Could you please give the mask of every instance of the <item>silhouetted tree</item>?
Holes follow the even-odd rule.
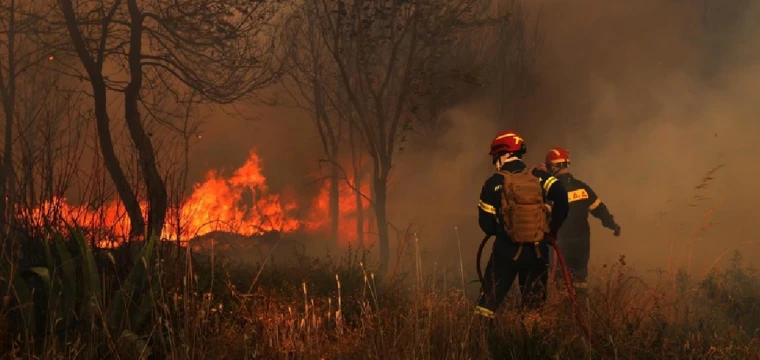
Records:
[[[40,68],[41,63],[51,60],[49,49],[38,41],[46,30],[42,25],[47,11],[39,2],[16,0],[0,1],[0,97],[4,118],[4,141],[0,166],[0,226],[4,235],[7,230],[8,220],[13,218],[13,212],[15,208],[15,198],[9,188],[13,188],[15,181],[13,161],[14,155],[14,136],[17,132],[14,126],[18,110],[20,82],[24,75]]]
[[[159,234],[164,225],[167,209],[167,188],[158,168],[154,145],[145,129],[141,113],[141,107],[149,106],[150,93],[159,88],[171,90],[179,85],[196,90],[204,99],[220,103],[230,103],[270,83],[278,75],[273,70],[270,56],[273,45],[265,32],[279,5],[277,1],[217,0],[113,0],[110,4],[100,1],[85,1],[57,0],[60,11],[64,18],[70,39],[91,86],[100,147],[106,167],[129,216],[132,236]],[[147,226],[134,188],[129,183],[115,151],[110,127],[112,115],[108,110],[108,97],[115,92],[123,96],[124,119],[139,160],[142,180],[147,188]],[[120,71],[115,74],[127,74],[125,79],[104,70],[112,67]]]
[[[322,39],[335,67],[340,87],[356,116],[350,118],[372,159],[373,206],[377,223],[381,269],[380,274],[386,273],[389,256],[389,235],[387,209],[388,184],[392,171],[395,157],[399,152],[413,121],[410,111],[410,100],[427,64],[436,59],[444,59],[452,55],[452,41],[484,20],[478,0],[447,0],[373,1],[343,0],[335,1],[319,0],[312,13],[319,18],[318,24]]]
[[[284,24],[280,39],[283,44],[286,80],[282,83],[297,107],[308,111],[320,138],[323,152],[330,170],[329,183],[329,199],[330,237],[336,244],[340,235],[338,233],[340,217],[340,182],[349,180],[343,178],[340,164],[341,144],[346,126],[345,116],[335,104],[336,78],[334,62],[324,45],[324,41],[318,25],[317,4],[312,2],[304,2],[291,13]]]

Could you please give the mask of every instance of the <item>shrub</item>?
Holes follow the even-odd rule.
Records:
[[[716,271],[703,281],[696,283],[683,272],[656,283],[644,283],[623,262],[604,267],[585,298],[583,309],[595,342],[587,344],[576,325],[565,296],[560,289],[552,288],[549,301],[540,315],[520,314],[506,305],[493,324],[473,315],[472,302],[465,297],[461,288],[437,278],[448,269],[412,276],[413,281],[377,282],[364,254],[351,253],[341,258],[313,258],[300,253],[292,255],[289,262],[273,264],[245,264],[182,253],[175,259],[158,257],[159,244],[152,240],[143,245],[133,268],[123,277],[114,275],[113,256],[106,252],[99,258],[76,233],[71,233],[67,242],[60,236],[45,245],[46,266],[21,269],[8,259],[2,263],[3,319],[14,316],[22,327],[8,326],[3,351],[15,357],[66,358],[215,358],[318,359],[326,358],[499,359],[588,358],[646,359],[755,358],[760,354],[760,337],[757,332],[758,283],[753,271],[737,261],[725,271]],[[66,250],[67,243],[75,243],[77,251]]]

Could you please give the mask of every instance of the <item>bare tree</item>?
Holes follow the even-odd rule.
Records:
[[[50,56],[47,48],[34,45],[39,37],[41,21],[46,15],[37,2],[10,0],[0,2],[0,97],[5,121],[4,132],[4,143],[0,168],[0,223],[3,235],[7,230],[9,216],[8,209],[12,212],[15,208],[14,196],[7,190],[14,185],[13,178],[14,138],[15,130],[13,125],[17,114],[19,79],[26,73],[38,66]]]
[[[361,1],[357,0],[337,1],[320,0],[315,10],[324,43],[337,69],[341,86],[356,114],[353,124],[361,135],[364,144],[372,159],[373,205],[377,223],[381,270],[381,275],[386,272],[389,256],[389,236],[386,204],[388,193],[387,185],[393,168],[394,160],[410,127],[409,100],[419,76],[418,71],[434,58],[447,56],[451,48],[447,45],[460,33],[481,20],[476,11],[478,0],[435,1],[430,0],[390,1]]]
[[[449,128],[449,124],[442,115],[447,110],[477,96],[482,96],[486,87],[494,81],[493,54],[493,44],[482,40],[489,35],[512,21],[512,13],[502,11],[498,11],[487,19],[484,15],[480,20],[470,24],[471,31],[454,34],[449,40],[430,48],[434,53],[430,54],[429,61],[422,62],[416,70],[418,75],[412,85],[412,92],[409,98],[409,110],[413,116],[413,133],[420,137],[418,145],[428,151],[438,149],[442,137]],[[493,1],[480,1],[474,13],[484,14],[494,7]],[[503,71],[499,67],[498,74]]]
[[[169,222],[171,232],[170,235],[174,235],[179,250],[182,239],[186,239],[193,235],[184,228],[183,205],[190,186],[188,182],[190,165],[190,153],[191,147],[201,136],[200,129],[204,122],[204,117],[200,110],[200,98],[196,92],[190,91],[174,104],[166,106],[171,110],[158,112],[154,109],[150,116],[162,126],[169,130],[173,138],[168,141],[170,147],[174,148],[178,151],[167,151],[165,154],[169,163],[174,165],[168,167],[165,176],[170,189],[175,193],[169,195],[169,201],[174,213],[170,214],[171,218]]]
[[[77,182],[86,143],[86,128],[81,120],[80,95],[75,89],[75,84],[67,83],[65,78],[53,69],[61,60],[51,55],[45,67],[37,66],[18,77],[16,116],[15,120],[13,174],[11,182],[16,184],[15,193],[8,192],[9,199],[14,199],[13,226],[12,230],[34,236],[40,229],[61,226],[61,220],[69,214],[60,202],[66,192]],[[42,42],[32,46],[45,46]]]
[[[54,67],[62,60],[50,55],[45,67],[38,67],[19,76],[20,83],[17,88],[16,125],[17,129],[14,142],[20,153],[15,158],[14,172],[17,176],[13,181],[19,185],[17,199],[23,207],[32,208],[62,193],[61,185],[70,186],[69,177],[77,171],[75,158],[81,157],[83,125],[78,115],[81,96]],[[33,45],[42,47],[47,46],[41,42]]]
[[[308,111],[321,140],[323,152],[330,170],[329,181],[329,200],[330,238],[337,244],[340,215],[340,192],[341,172],[340,153],[345,123],[342,116],[332,104],[335,90],[335,68],[331,58],[326,49],[317,24],[318,18],[314,15],[316,3],[306,2],[294,10],[286,20],[281,38],[284,44],[283,48],[287,65],[285,73],[287,81],[282,83],[296,106]]]
[[[543,44],[538,24],[540,13],[535,16],[536,22],[531,26],[530,15],[521,0],[499,0],[497,4],[497,11],[501,14],[508,16],[508,21],[501,21],[494,27],[489,29],[490,34],[485,34],[484,38],[489,40],[482,42],[497,50],[488,69],[494,74],[491,85],[496,88],[496,101],[498,105],[498,116],[501,121],[508,118],[517,119],[522,118],[523,104],[525,99],[532,95],[537,85],[538,79],[536,67],[536,61],[541,50]]]
[[[220,103],[230,103],[270,83],[275,77],[269,57],[273,45],[267,40],[264,31],[279,7],[276,1],[219,0],[158,0],[137,2],[137,0],[89,1],[75,5],[72,0],[56,0],[64,18],[70,39],[91,86],[100,146],[105,164],[129,216],[132,236],[146,236],[146,222],[142,215],[135,189],[130,185],[114,148],[110,127],[112,115],[108,113],[107,100],[111,91],[122,94],[124,102],[124,117],[134,148],[137,152],[142,180],[147,189],[148,210],[147,219],[147,235],[160,234],[164,224],[168,206],[166,185],[159,171],[153,142],[145,129],[141,110],[151,92],[160,87],[171,89],[178,86],[190,87],[206,99]],[[105,67],[116,67],[129,75],[127,79],[108,76]]]
[[[353,175],[353,183],[352,185],[356,210],[356,222],[357,240],[360,251],[365,249],[365,220],[364,206],[366,194],[362,194],[363,180],[366,173],[365,168],[365,153],[360,136],[354,126],[349,126],[349,146],[351,150],[351,155]]]

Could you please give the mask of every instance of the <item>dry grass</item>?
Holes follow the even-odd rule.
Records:
[[[589,293],[583,307],[596,343],[592,348],[585,342],[574,322],[569,306],[561,291],[555,290],[537,322],[520,321],[520,315],[508,308],[502,311],[493,327],[473,315],[472,302],[464,297],[459,286],[443,287],[440,279],[418,276],[412,281],[395,284],[392,289],[379,283],[355,254],[336,262],[302,256],[287,264],[273,264],[263,269],[249,265],[215,264],[214,279],[210,277],[210,262],[200,260],[169,271],[160,267],[161,275],[151,279],[159,285],[150,323],[136,331],[143,341],[144,358],[199,359],[542,359],[592,358],[639,359],[758,359],[760,352],[760,306],[760,287],[756,277],[737,260],[733,266],[698,284],[684,276],[663,276],[660,283],[646,284],[631,273],[624,261],[605,267]],[[11,358],[82,358],[85,338],[70,332],[67,344],[62,344],[50,334],[35,337],[36,345],[13,331],[13,324],[4,323],[6,350]],[[99,356],[114,358],[142,357],[119,348],[116,336],[100,340],[109,344]],[[4,302],[6,314],[14,309]]]
[[[691,279],[686,263],[680,268],[669,263],[657,281],[646,282],[635,275],[621,257],[617,263],[601,267],[581,305],[595,344],[588,345],[574,320],[567,298],[560,287],[550,289],[550,299],[539,314],[520,314],[515,310],[517,297],[512,294],[493,324],[473,314],[473,302],[463,294],[464,276],[461,261],[444,270],[436,265],[426,274],[416,240],[413,249],[400,256],[393,269],[409,269],[410,273],[384,281],[377,280],[365,255],[352,252],[338,260],[296,254],[283,264],[235,264],[218,257],[192,257],[188,251],[177,259],[159,256],[149,267],[148,286],[143,291],[153,297],[146,324],[127,327],[127,331],[98,333],[92,329],[113,329],[104,311],[116,286],[127,272],[113,260],[127,258],[121,254],[101,254],[102,298],[96,299],[97,310],[90,318],[76,317],[75,328],[52,331],[49,325],[34,334],[24,333],[18,324],[24,322],[8,275],[40,264],[40,240],[26,239],[22,251],[4,251],[4,271],[0,277],[0,349],[6,358],[60,359],[65,358],[241,359],[760,359],[760,279],[756,270],[743,265],[738,252],[727,268],[711,267],[703,279]],[[38,290],[33,298],[36,307],[44,312],[47,302]],[[713,176],[714,168],[695,189],[695,199]],[[48,315],[47,323],[56,322]]]

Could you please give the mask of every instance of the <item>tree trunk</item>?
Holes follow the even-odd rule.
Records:
[[[90,78],[94,100],[94,111],[99,143],[105,167],[113,181],[120,199],[123,203],[131,223],[130,236],[135,237],[143,236],[145,232],[145,224],[136,195],[131,187],[125,174],[119,163],[119,161],[114,149],[110,128],[110,118],[107,111],[107,90],[102,73],[102,63],[100,57],[97,62],[91,55],[87,45],[77,25],[78,24],[72,2],[68,0],[59,0],[58,2],[64,15],[70,37],[78,55]]]
[[[362,181],[361,176],[362,176],[360,168],[354,168],[354,185],[357,190],[355,191],[356,213],[356,219],[357,241],[358,245],[361,250],[365,250],[364,237],[364,221],[363,200],[361,192]]]
[[[4,101],[5,123],[5,135],[4,139],[5,143],[3,153],[3,160],[0,169],[0,224],[2,224],[2,235],[7,234],[10,223],[13,206],[8,190],[12,169],[12,144],[13,118],[15,107],[15,90],[13,74],[9,74],[9,90]]]
[[[379,254],[380,268],[378,271],[378,276],[384,276],[388,268],[389,254],[389,236],[386,205],[387,199],[387,172],[382,169],[380,174],[376,174],[374,178],[374,192],[375,212],[378,232]]]
[[[125,118],[129,132],[134,144],[138,151],[140,166],[147,189],[148,197],[148,230],[147,237],[160,236],[163,228],[168,208],[166,187],[157,167],[154,149],[150,138],[146,133],[142,124],[138,106],[143,77],[141,61],[143,22],[144,17],[138,8],[136,0],[128,0],[128,7],[132,23],[130,37],[130,45],[128,58],[130,77],[130,81],[125,90]]]
[[[5,114],[5,129],[4,146],[2,164],[0,164],[0,234],[6,236],[14,206],[8,193],[9,181],[11,180],[12,164],[12,160],[13,122],[15,113],[16,91],[16,63],[15,52],[17,49],[15,42],[15,27],[16,23],[15,14],[15,1],[11,0],[9,5],[10,13],[7,20],[7,27],[5,33],[7,40],[6,44],[7,50],[7,82],[3,75],[2,68],[0,68],[0,91],[2,94],[2,100],[3,110]]]
[[[41,127],[38,124],[38,116],[44,116],[42,110],[48,100],[48,94],[35,94],[35,87],[27,87],[23,93],[23,98],[21,102],[23,105],[23,113],[19,118],[19,126],[21,158],[21,168],[22,176],[20,179],[20,184],[19,201],[23,203],[25,207],[32,208],[36,207],[37,203],[37,182],[39,181],[34,175],[37,166],[38,154],[38,138]],[[27,80],[32,83],[39,81],[36,76],[32,76]]]
[[[377,236],[378,228],[376,221],[376,210],[374,204],[372,204],[372,211],[368,212],[365,220],[369,223],[370,232]],[[375,180],[369,181],[370,191],[370,198],[376,201],[375,188]]]
[[[130,237],[140,237],[145,235],[145,222],[135,193],[131,187],[125,173],[121,167],[117,156],[115,152],[110,129],[110,119],[107,113],[106,89],[102,79],[93,81],[93,91],[95,99],[95,111],[98,136],[99,143],[105,166],[115,186],[120,199],[124,205],[125,209],[130,220]]]
[[[53,135],[52,126],[49,122],[46,127],[43,141],[44,147],[44,172],[45,176],[43,178],[41,188],[41,199],[51,199],[54,194],[54,178],[55,174],[53,156],[53,145],[52,147]]]
[[[355,138],[355,134],[353,129],[353,125],[349,125],[349,138],[351,150],[354,185],[354,190],[356,209],[356,219],[357,241],[360,250],[365,251],[364,236],[364,221],[363,200],[361,191],[363,182],[362,181],[363,172],[362,169],[361,153],[359,149],[357,149],[357,142]]]
[[[25,186],[26,193],[25,196],[27,199],[27,205],[32,208],[36,207],[37,203],[36,184],[34,176],[34,171],[35,157],[32,153],[34,147],[28,147],[25,151],[22,161],[24,172],[24,176],[23,183]]]
[[[339,172],[340,168],[339,159],[339,143],[326,109],[327,106],[323,97],[323,91],[320,82],[321,69],[315,48],[317,41],[313,36],[311,44],[312,64],[314,75],[312,82],[314,105],[314,114],[317,128],[322,142],[325,155],[330,162],[330,175],[329,205],[328,215],[330,219],[330,244],[328,244],[328,249],[331,245],[337,250],[339,246],[340,200],[340,188],[339,184],[340,180]],[[314,33],[312,29],[312,36]]]
[[[339,165],[335,156],[333,158],[331,165],[330,190],[329,199],[329,214],[331,222],[330,231],[331,241],[337,250],[339,243],[340,201],[340,185]],[[337,149],[333,149],[333,155],[337,154]]]
[[[178,256],[177,255],[178,262],[181,249],[182,233],[183,220],[182,215],[183,209],[183,205],[185,198],[185,193],[187,189],[187,185],[189,170],[190,135],[187,132],[187,124],[184,130],[183,168],[180,174],[180,186],[179,186],[176,215],[176,237]],[[189,113],[184,120],[187,122],[189,117]]]

